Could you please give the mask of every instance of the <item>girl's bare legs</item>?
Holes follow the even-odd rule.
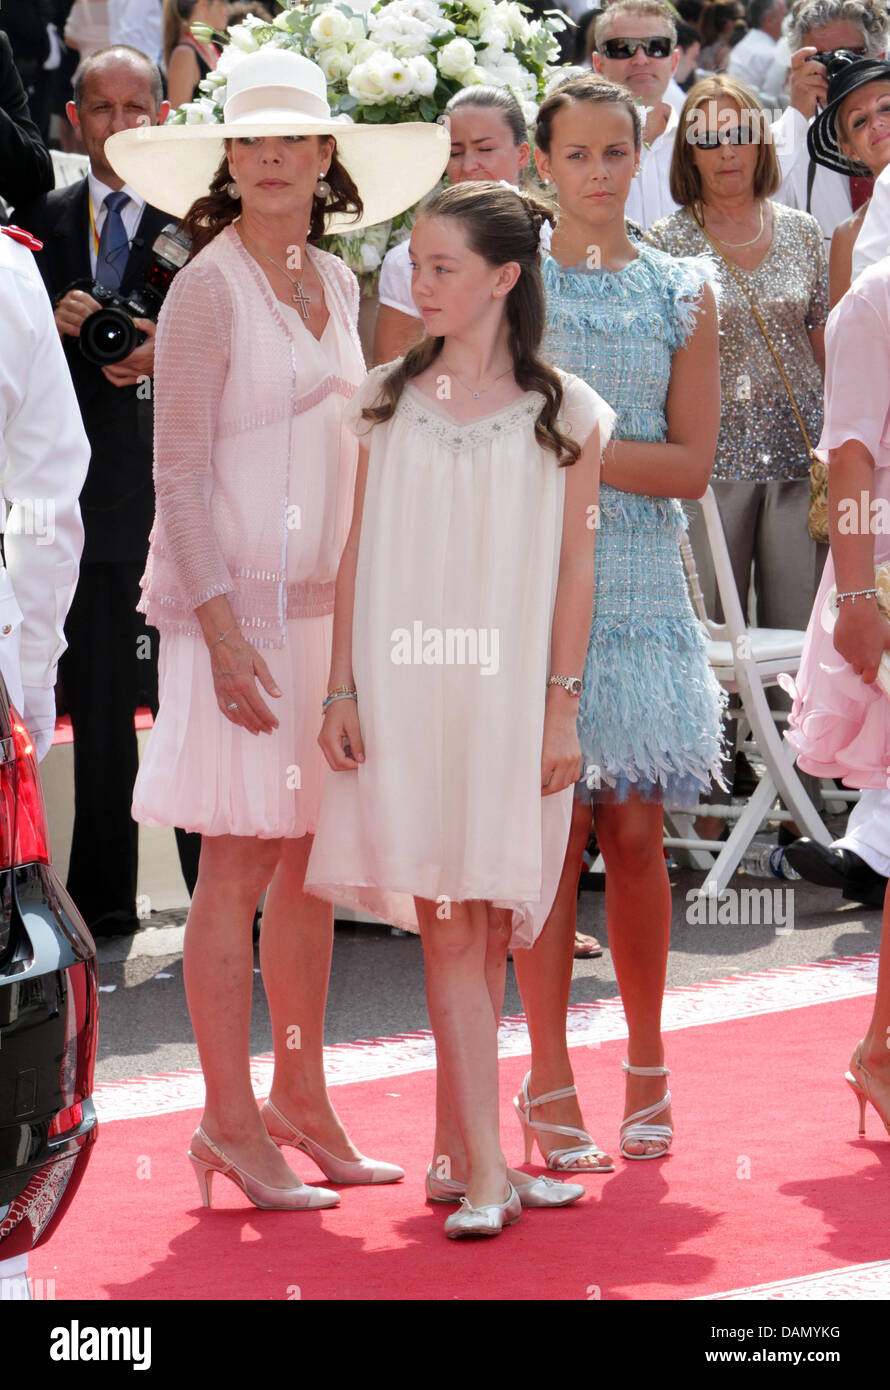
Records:
[[[284,840],[264,905],[260,943],[260,964],[273,1027],[275,1062],[270,1100],[292,1124],[341,1159],[355,1160],[361,1157],[348,1138],[330,1102],[326,1088],[323,1063],[324,1023],[333,941],[333,907],[304,891],[304,878],[312,843],[311,835],[297,840]]]
[[[183,952],[184,982],[206,1087],[206,1097],[201,1126],[237,1165],[269,1186],[287,1188],[295,1185],[295,1174],[265,1132],[250,1082],[249,1043],[253,974],[252,920],[258,899],[274,871],[280,852],[281,841],[229,836],[203,836],[197,885],[190,905]],[[192,1138],[192,1150],[199,1156],[212,1157],[198,1138]]]
[[[448,1088],[444,1071],[440,1067],[435,1074],[435,1138],[432,1171],[435,1177],[451,1177],[462,1184],[467,1178],[467,1158]],[[503,991],[506,985],[506,951],[510,938],[510,912],[489,906],[488,952],[485,956],[485,977],[492,1010],[498,1023],[503,1011]],[[528,1181],[527,1175],[509,1167],[505,1174],[512,1183]]]
[[[592,808],[575,798],[566,857],[554,904],[543,930],[532,951],[515,951],[514,966],[530,1033],[532,1061],[529,1088],[531,1098],[571,1086],[574,1082],[566,1035],[566,1022],[574,960],[574,940],[577,922],[577,894],[579,877],[592,823]],[[576,1096],[535,1106],[532,1118],[537,1122],[585,1128],[582,1112]],[[544,1131],[539,1135],[544,1154],[576,1141]],[[593,1167],[609,1159],[591,1157],[575,1161],[579,1166]]]
[[[663,852],[663,817],[660,803],[647,802],[633,796],[620,804],[598,803],[595,811],[596,837],[606,865],[606,910],[610,948],[628,1028],[628,1060],[631,1066],[655,1066],[664,1064],[661,1017],[670,935],[671,911],[670,885]],[[666,1078],[626,1075],[625,1117],[657,1102],[665,1095]],[[633,1154],[660,1153],[665,1145],[650,1141],[627,1145]],[[659,1124],[671,1124],[670,1107],[656,1118]]]
[[[501,914],[489,914],[488,904],[476,901],[451,904],[451,919],[438,919],[435,903],[417,898],[415,902],[423,945],[428,1009],[436,1044],[440,1083],[437,1095],[437,1118],[444,1123],[444,1132],[437,1129],[435,1174],[467,1180],[467,1199],[473,1207],[504,1202],[507,1192],[507,1169],[499,1138],[497,1032],[499,1013],[493,1005],[489,981],[503,993],[504,965],[508,936]]]

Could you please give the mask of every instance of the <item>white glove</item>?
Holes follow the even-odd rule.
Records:
[[[24,686],[23,691],[24,708],[22,714],[26,725],[34,743],[38,762],[45,756],[52,744],[56,718],[55,693],[53,687],[45,687]]]

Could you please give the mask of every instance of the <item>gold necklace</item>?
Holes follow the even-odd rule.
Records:
[[[302,285],[302,279],[297,279],[291,276],[289,271],[255,245],[243,230],[240,218],[237,218],[239,233],[246,246],[256,254],[266,259],[286,277],[296,291],[292,296],[293,303],[298,306],[304,319],[308,321],[309,317],[309,306],[311,302],[309,295],[304,293]]]
[[[744,241],[740,243],[734,243],[721,238],[712,232],[710,234],[714,239],[723,245],[735,249],[741,249],[753,245],[762,236],[764,229],[764,204],[762,200],[760,203],[760,222],[759,229],[756,235],[748,241]],[[700,225],[705,231],[704,215],[701,203],[699,203],[700,217]]]

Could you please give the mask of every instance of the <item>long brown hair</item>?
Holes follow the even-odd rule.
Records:
[[[183,218],[182,229],[191,240],[191,254],[192,258],[240,215],[242,208],[241,199],[229,197],[228,186],[233,181],[225,155],[212,180],[209,193],[197,199]],[[363,206],[357,187],[337,156],[336,142],[331,163],[325,178],[331,190],[328,200],[313,199],[307,241],[316,242],[326,234],[326,218],[333,213],[353,214],[356,218],[362,216]]]
[[[162,46],[164,65],[169,64],[171,53],[180,41],[184,25],[188,24],[199,0],[164,0],[162,21],[163,27]]]
[[[546,402],[535,422],[535,435],[541,447],[554,452],[560,465],[574,463],[581,451],[578,443],[560,431],[556,422],[563,402],[563,387],[558,373],[537,356],[545,324],[545,299],[540,267],[539,238],[543,221],[554,222],[552,211],[538,200],[494,181],[473,181],[449,187],[433,195],[421,205],[418,217],[453,218],[461,224],[468,247],[494,268],[514,261],[520,265],[520,274],[505,303],[515,381],[523,390],[540,392]],[[381,399],[362,410],[363,417],[375,424],[391,419],[406,383],[427,369],[440,355],[445,338],[425,335],[383,381]]]

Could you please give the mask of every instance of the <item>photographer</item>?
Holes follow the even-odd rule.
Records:
[[[838,224],[847,220],[870,195],[870,180],[843,175],[812,163],[807,150],[807,130],[818,110],[826,104],[828,79],[835,75],[837,61],[843,64],[844,56],[878,58],[886,52],[888,36],[888,15],[880,0],[798,0],[792,9],[788,38],[792,49],[789,107],[772,127],[783,180],[775,200],[811,213],[818,219],[828,246]]]
[[[122,184],[104,158],[104,143],[111,134],[125,128],[162,122],[167,113],[158,68],[140,51],[121,45],[92,54],[77,71],[68,116],[90,155],[90,173],[78,183],[54,191],[17,211],[18,221],[45,244],[36,258],[51,299],[92,453],[81,502],[85,539],[80,581],[66,626],[68,648],[59,669],[74,732],[75,816],[67,886],[95,936],[136,930],[137,828],[129,813],[138,760],[133,711],[142,700],[157,708],[157,633],[148,631],[136,609],[154,512],[152,473],[154,323],[144,317],[134,320],[146,339],[119,362],[101,367],[86,358],[78,342],[85,320],[101,306],[95,297],[72,282],[94,280],[126,300],[144,285],[155,239],[170,219]],[[197,838],[178,835],[180,859],[190,889],[197,875]]]

